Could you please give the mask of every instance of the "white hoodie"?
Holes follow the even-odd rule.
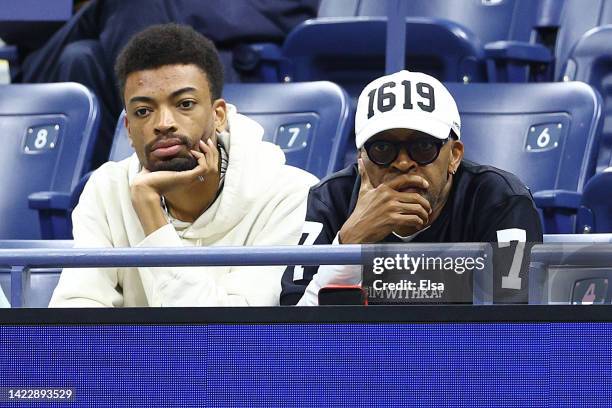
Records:
[[[302,170],[286,165],[284,154],[276,145],[262,141],[263,128],[251,119],[239,114],[231,107],[228,114],[230,130],[229,141],[225,141],[229,159],[223,187],[215,202],[196,220],[182,229],[169,224],[146,237],[130,200],[130,183],[139,171],[139,162],[135,154],[120,162],[108,162],[95,171],[88,182],[73,213],[73,233],[76,247],[164,247],[262,245],[294,245],[298,243],[306,211],[306,201],[309,188],[318,181],[316,177]],[[101,268],[65,269],[51,299],[50,307],[218,306],[265,306],[278,304],[283,266],[259,267],[179,267]]]
[[[9,308],[10,306],[10,304],[7,299],[1,287],[0,289],[0,308]]]

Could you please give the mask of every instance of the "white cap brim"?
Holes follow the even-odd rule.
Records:
[[[370,119],[367,124],[360,132],[356,134],[356,144],[358,149],[362,147],[367,140],[373,136],[381,132],[392,129],[409,129],[419,131],[443,140],[449,137],[451,129],[451,124],[443,122],[427,113],[401,111],[403,112],[388,112],[375,118]]]

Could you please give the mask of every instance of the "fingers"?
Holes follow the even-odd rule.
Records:
[[[421,189],[425,190],[429,188],[429,182],[422,177],[418,175],[412,174],[403,174],[396,177],[389,181],[384,182],[387,186],[395,190],[399,190],[409,188],[414,188]]]
[[[191,153],[194,158],[199,162],[201,158],[202,159],[205,158],[205,154],[199,151],[195,150],[190,150]]]
[[[206,142],[200,141],[202,148],[206,153],[207,158],[210,169],[217,169],[219,165],[219,149],[215,146],[213,141],[209,138]]]
[[[219,152],[210,138],[205,142],[200,140],[198,145],[201,151],[191,150],[192,155],[197,159],[199,164],[206,167],[211,170],[218,168]]]
[[[428,215],[432,212],[432,208],[430,202],[424,197],[421,194],[412,192],[396,192],[395,198],[401,203],[408,204],[416,204],[423,208]]]
[[[392,217],[394,224],[400,226],[411,227],[415,227],[419,230],[427,224],[427,222],[417,215],[413,214],[396,214]]]
[[[370,180],[364,165],[363,160],[362,158],[358,158],[358,168],[359,174],[361,178],[361,187],[360,191],[363,192],[368,191],[374,188]]]
[[[135,183],[139,185],[144,185],[156,191],[157,193],[162,194],[179,186],[195,182],[201,182],[205,181],[206,177],[219,171],[219,152],[210,138],[207,142],[200,141],[198,145],[198,150],[190,150],[191,155],[196,159],[197,164],[194,169],[186,171],[157,171],[152,173],[147,169],[143,167],[139,173],[139,177]]]
[[[399,202],[401,203],[397,203],[396,214],[401,215],[415,215],[423,221],[423,225],[429,221],[429,215],[430,213],[428,209],[424,208],[421,204],[411,203],[403,203]]]
[[[205,142],[200,139],[198,146],[202,151],[191,150],[191,153],[196,159],[198,163],[197,167],[192,170],[185,172],[180,172],[184,175],[193,178],[198,178],[202,182],[201,177],[205,177],[205,176],[218,171],[219,153],[212,140],[210,138]],[[183,175],[178,174],[179,177]]]

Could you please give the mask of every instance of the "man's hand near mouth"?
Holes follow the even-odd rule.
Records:
[[[165,225],[167,221],[160,205],[161,196],[170,197],[172,193],[182,189],[217,189],[219,181],[219,152],[209,138],[207,142],[199,141],[201,151],[191,150],[190,152],[197,161],[197,165],[194,169],[186,171],[157,171],[151,172],[144,167],[131,184],[131,201],[140,220],[146,236]],[[211,203],[203,203],[202,206],[207,206]],[[183,144],[173,146],[183,147]],[[159,149],[152,151],[153,155]]]
[[[404,174],[382,183],[378,187],[373,186],[364,168],[363,161],[359,159],[359,171],[361,178],[361,183],[359,195],[355,209],[339,231],[339,241],[344,244],[358,244],[379,242],[394,231],[399,229],[416,232],[424,228],[429,223],[429,216],[432,210],[429,202],[422,194],[429,188],[429,184],[423,177],[412,174]]]

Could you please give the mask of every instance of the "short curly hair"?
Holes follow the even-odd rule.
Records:
[[[115,65],[115,74],[119,85],[120,95],[123,95],[128,75],[137,71],[153,69],[168,65],[181,64],[193,64],[199,67],[206,75],[212,100],[220,98],[222,94],[223,84],[223,69],[216,48],[212,42],[189,26],[170,23],[171,24],[154,25],[134,35],[122,50],[117,58]]]

